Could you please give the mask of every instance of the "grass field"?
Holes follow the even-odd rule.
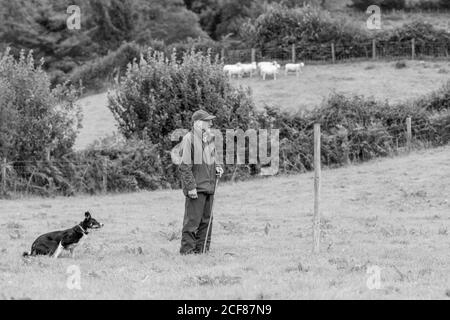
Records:
[[[345,63],[333,65],[318,65],[306,66],[300,77],[296,78],[293,74],[284,77],[283,70],[276,81],[269,79],[264,81],[258,77],[231,80],[237,86],[250,87],[258,108],[262,108],[264,104],[275,105],[288,110],[297,110],[307,108],[312,108],[318,105],[334,91],[348,94],[353,93],[376,97],[382,100],[387,99],[391,102],[397,102],[417,97],[435,90],[450,78],[450,61],[441,61],[420,63],[419,61],[407,61],[407,67],[403,69],[394,69],[395,62],[373,62]],[[80,100],[84,115],[83,128],[78,136],[75,147],[77,149],[83,149],[97,138],[116,132],[115,120],[107,107],[106,92],[86,97]]]
[[[183,197],[180,189],[120,195],[86,196],[72,198],[0,200],[0,299],[44,299],[115,299],[303,299],[344,298],[367,299],[409,298],[420,299],[448,299],[450,295],[450,252],[449,248],[450,206],[450,147],[417,152],[393,158],[380,159],[367,163],[323,172],[322,211],[322,246],[320,255],[311,255],[311,224],[313,208],[313,173],[260,179],[220,186],[216,198],[212,251],[207,256],[182,256],[178,254],[183,213]],[[72,226],[81,221],[86,209],[90,209],[94,217],[105,224],[104,228],[90,235],[84,246],[79,247],[75,258],[64,256],[56,260],[45,257],[22,259],[21,253],[28,250],[33,240],[42,233]],[[73,264],[81,270],[81,290],[67,289],[68,269]],[[367,269],[373,265],[381,268],[381,288],[370,290],[367,285],[368,278]]]
[[[334,91],[346,94],[357,94],[374,97],[380,100],[387,100],[393,103],[413,99],[436,89],[449,79],[450,69],[450,62],[433,62],[407,61],[407,67],[402,69],[394,69],[395,62],[371,62],[347,63],[332,65],[316,65],[306,66],[303,72],[297,79],[293,73],[287,76],[281,75],[280,79],[264,81],[258,78],[243,78],[239,80],[233,80],[236,85],[249,86],[252,90],[257,106],[261,108],[264,104],[277,105],[284,109],[295,110],[316,107]]]

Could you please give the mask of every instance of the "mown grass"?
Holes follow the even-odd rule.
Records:
[[[447,293],[450,288],[450,259],[448,231],[450,224],[450,147],[445,147],[393,158],[387,158],[334,170],[324,170],[322,184],[322,245],[320,255],[311,255],[311,224],[313,209],[313,174],[273,177],[219,186],[216,200],[212,250],[207,256],[180,256],[178,252],[184,204],[181,190],[168,190],[130,194],[46,199],[0,200],[0,298],[63,299],[320,299],[328,298],[381,299],[397,298],[430,299],[448,299]],[[73,259],[67,256],[55,260],[45,257],[24,259],[20,256],[40,233],[72,226],[79,222],[87,208],[105,225],[104,229],[92,233]],[[81,269],[81,290],[67,288],[68,268],[73,264]],[[379,266],[381,270],[381,288],[373,291],[367,288],[369,266]]]

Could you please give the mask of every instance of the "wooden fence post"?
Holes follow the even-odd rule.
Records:
[[[103,175],[102,184],[102,190],[105,195],[107,192],[107,173],[108,159],[106,157],[104,158],[102,174]]]
[[[372,41],[372,59],[375,60],[376,58],[376,41],[374,38]]]
[[[406,121],[407,131],[407,148],[408,154],[411,150],[412,144],[412,132],[411,121],[411,117],[407,117]]]
[[[291,51],[291,55],[292,63],[295,63],[296,59],[296,51],[295,44],[292,44]]]
[[[1,179],[2,185],[2,194],[5,195],[6,195],[7,192],[6,187],[6,170],[7,164],[7,160],[6,156],[3,160],[3,162],[1,168],[1,175],[2,181]]]
[[[415,40],[414,37],[411,41],[412,53],[412,60],[416,59],[415,58]]]
[[[331,46],[332,60],[333,65],[335,62],[335,47],[334,43],[335,42],[331,43]]]
[[[320,191],[321,187],[320,183],[321,173],[321,139],[320,124],[316,123],[314,126],[314,172],[315,170],[314,179],[314,207],[313,230],[313,253],[318,253],[320,250]]]
[[[345,165],[349,165],[350,163],[350,150],[349,146],[348,131],[347,133],[344,137],[343,146],[344,144],[344,163]]]
[[[47,148],[46,149],[46,161],[49,162],[50,162],[51,156],[51,148],[49,147]]]
[[[251,60],[252,64],[254,62],[256,62],[256,50],[257,49],[253,48],[251,50]]]

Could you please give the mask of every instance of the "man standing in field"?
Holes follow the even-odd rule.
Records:
[[[180,166],[181,179],[184,195],[186,196],[185,207],[180,253],[183,254],[197,254],[202,253],[206,240],[206,250],[208,252],[211,240],[212,222],[211,213],[214,197],[217,176],[221,177],[223,173],[221,166],[216,164],[216,154],[214,137],[211,132],[212,121],[215,117],[202,110],[198,110],[192,115],[193,129],[183,137],[182,146],[182,156]]]

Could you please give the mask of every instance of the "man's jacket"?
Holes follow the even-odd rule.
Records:
[[[198,192],[202,192],[210,194],[214,194],[215,190],[216,168],[216,158],[215,141],[214,136],[210,135],[202,134],[201,130],[194,129],[184,136],[181,145],[182,149],[181,162],[179,168],[181,175],[181,180],[183,189],[183,193],[187,196],[187,192],[196,188]]]

